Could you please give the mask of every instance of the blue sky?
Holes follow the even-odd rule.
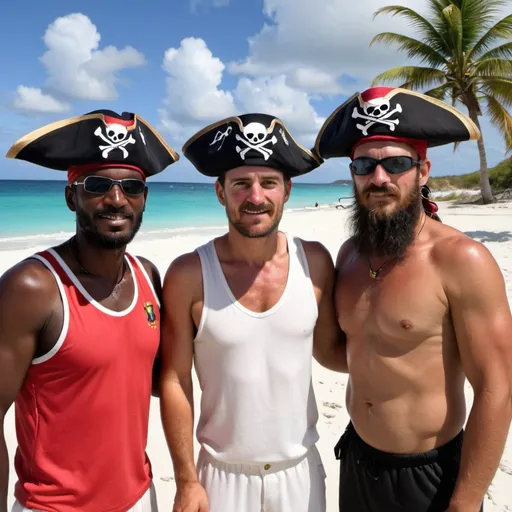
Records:
[[[376,33],[383,31],[413,32],[399,20],[382,17],[372,20],[373,11],[388,3],[382,0],[222,0],[193,0],[118,2],[47,0],[27,0],[23,2],[3,2],[0,28],[0,152],[4,155],[15,140],[32,130],[50,122],[101,108],[139,113],[162,133],[171,146],[180,153],[183,142],[198,129],[234,113],[261,111],[280,117],[299,141],[310,148],[325,118],[349,96],[368,87],[373,77],[387,68],[404,63],[404,57],[381,45],[369,48],[368,43]],[[454,154],[451,146],[430,151],[434,175],[466,173],[478,169],[476,143],[464,143]],[[21,162],[5,159],[0,168],[0,178],[54,179],[65,178],[62,174]],[[326,182],[349,178],[348,159],[330,160],[313,173],[297,180],[305,182]],[[153,180],[164,181],[205,181],[183,157]],[[496,130],[484,119],[482,125],[490,166],[504,159],[504,145]],[[401,0],[401,4],[424,12],[426,0]],[[512,13],[512,5],[504,13]]]

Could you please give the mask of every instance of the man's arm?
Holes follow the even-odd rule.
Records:
[[[318,242],[303,242],[304,249],[307,257],[310,274],[318,304],[318,317],[314,332],[313,349],[313,354],[316,360],[323,366],[334,371],[347,372],[346,346],[344,333],[340,329],[336,316],[334,291],[335,281],[335,272],[332,259],[326,248]]]
[[[504,448],[512,417],[512,390],[511,386],[512,372],[512,321],[503,278],[496,262],[488,250],[482,245],[470,240],[460,239],[454,244],[448,242],[443,250],[447,264],[443,265],[443,274],[458,346],[464,371],[474,391],[474,400],[466,427],[463,445],[460,472],[448,511],[478,512],[486,492],[497,470]]]
[[[53,277],[39,262],[31,261],[21,263],[6,272],[0,279],[0,411],[1,425],[0,448],[0,512],[7,512],[7,505],[9,470],[9,460],[4,431],[5,416],[15,399],[22,385],[29,367],[36,351],[39,332],[43,329],[51,313],[51,308],[59,292]]]
[[[161,351],[161,366],[160,397],[162,424],[173,462],[177,492],[173,511],[207,512],[207,500],[205,490],[199,485],[194,461],[193,438],[193,426],[194,422],[192,374],[193,356],[193,343],[195,327],[192,315],[192,307],[198,296],[202,297],[202,278],[200,261],[196,252],[180,256],[172,262],[165,276],[163,290],[163,305]]]
[[[152,283],[157,297],[162,308],[162,287],[160,274],[156,266],[149,260],[143,257],[138,256],[139,261],[142,263]],[[152,376],[152,396],[156,397],[160,397],[160,380],[161,364],[160,347],[154,361]]]

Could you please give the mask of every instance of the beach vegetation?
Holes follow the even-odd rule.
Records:
[[[421,92],[438,99],[449,102],[455,106],[464,105],[471,119],[482,132],[479,117],[487,115],[504,139],[506,153],[512,151],[512,116],[509,110],[512,106],[512,15],[503,17],[503,9],[510,0],[426,0],[428,13],[424,16],[412,9],[398,5],[390,5],[377,10],[374,16],[385,15],[402,17],[416,30],[417,36],[413,37],[391,32],[383,32],[376,35],[370,44],[382,43],[393,46],[419,64],[401,66],[390,69],[376,76],[372,84],[398,83],[400,87]],[[477,142],[480,162],[480,168],[477,176],[483,203],[493,202],[493,183],[503,186],[508,171],[496,170],[493,179],[488,169],[483,135]],[[473,181],[475,177],[468,175],[463,180]]]

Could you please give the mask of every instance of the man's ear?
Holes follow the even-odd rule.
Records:
[[[424,185],[428,182],[429,176],[430,178],[431,162],[428,158],[424,160],[419,169],[420,174],[420,178],[419,181],[420,187]]]
[[[218,180],[216,180],[215,183],[215,189],[218,199],[219,203],[224,206],[226,205],[225,198],[224,188]]]
[[[70,211],[75,212],[76,212],[76,192],[75,194],[76,189],[74,189],[72,185],[67,185],[64,190],[65,194],[65,200],[68,207]]]
[[[286,179],[284,184],[285,188],[285,196],[284,201],[285,203],[289,200],[291,192],[292,186],[292,180],[290,179]]]

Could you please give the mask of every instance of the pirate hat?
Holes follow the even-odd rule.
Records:
[[[412,91],[400,88],[380,87],[373,87],[362,93],[356,93],[330,115],[319,132],[315,144],[315,152],[323,159],[335,157],[351,157],[355,148],[362,143],[378,140],[392,140],[405,142],[419,149],[419,153],[426,153],[426,148],[464,141],[480,139],[480,133],[477,127],[469,118],[453,107],[437,99]]]
[[[165,168],[179,159],[178,154],[170,148],[160,134],[137,114],[125,112],[121,115],[109,110],[97,110],[84,115],[55,122],[29,133],[17,141],[8,151],[6,157],[24,160],[44,167],[68,172],[72,169],[120,166],[139,170],[143,176],[148,177],[162,172]]]
[[[211,177],[217,177],[231,169],[242,166],[261,166],[270,167],[283,172],[288,178],[306,174],[321,165],[321,160],[310,151],[299,145],[293,138],[281,120],[270,115],[258,113],[252,113],[227,118],[206,127],[191,137],[184,145],[182,149],[183,153],[201,174]]]

